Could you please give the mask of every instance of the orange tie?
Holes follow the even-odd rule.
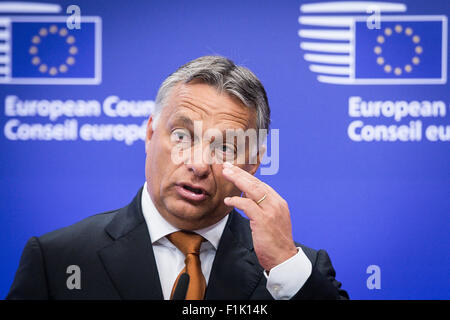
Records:
[[[185,300],[203,300],[206,288],[206,281],[201,269],[201,263],[199,257],[201,243],[206,240],[203,237],[195,233],[184,231],[179,231],[168,235],[167,237],[185,256],[185,266],[176,279],[171,292],[171,300],[181,274],[186,272],[190,278]]]

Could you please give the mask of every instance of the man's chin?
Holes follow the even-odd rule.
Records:
[[[172,216],[170,220],[176,220],[180,222],[180,223],[193,224],[193,225],[198,224],[208,216],[210,212],[206,203],[193,203],[189,201],[181,199],[172,200],[166,207],[170,215]]]

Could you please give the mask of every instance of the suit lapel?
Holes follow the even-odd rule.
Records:
[[[226,299],[237,300],[248,300],[260,281],[263,274],[263,269],[259,264],[253,249],[250,227],[247,220],[243,218],[236,212],[232,211],[220,241],[216,255],[213,264],[206,293],[205,299],[212,300]]]
[[[163,299],[159,276],[148,230],[143,217],[141,205],[141,201],[142,187],[130,205],[120,210],[112,221],[108,225],[105,230],[114,240],[112,244],[102,249],[98,252],[100,258],[106,270],[119,294],[122,299]]]
[[[106,271],[122,299],[133,299],[164,300],[163,296],[158,271],[148,230],[142,213],[141,202],[142,187],[128,207],[121,209],[107,226],[105,230],[113,240],[112,244],[99,250],[98,254]],[[263,269],[259,264],[253,249],[251,233],[248,221],[242,217],[236,211],[232,211],[223,232],[212,267],[205,298],[209,300],[229,299],[234,300],[245,300],[249,299],[261,280]]]

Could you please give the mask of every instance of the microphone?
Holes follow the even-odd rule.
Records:
[[[174,292],[172,300],[185,300],[185,299],[187,292],[190,279],[189,275],[186,273],[182,273],[178,280],[178,282]]]

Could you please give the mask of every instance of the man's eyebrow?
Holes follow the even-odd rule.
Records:
[[[171,122],[175,124],[175,123],[179,123],[181,122],[184,126],[189,127],[193,127],[194,125],[193,121],[189,118],[185,116],[180,115],[180,116],[175,117]]]

